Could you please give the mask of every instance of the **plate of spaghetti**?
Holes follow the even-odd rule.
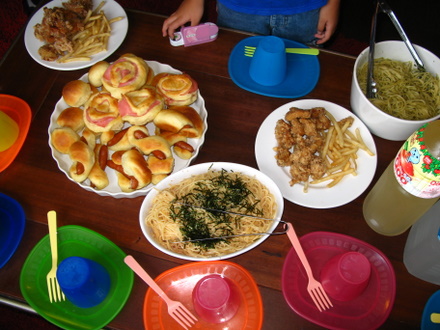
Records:
[[[159,250],[174,257],[192,261],[221,260],[231,258],[251,250],[263,242],[275,229],[281,220],[284,204],[281,192],[275,183],[267,176],[254,168],[239,164],[223,162],[216,162],[194,165],[174,173],[155,186],[146,197],[141,206],[139,218],[141,229],[148,241]]]

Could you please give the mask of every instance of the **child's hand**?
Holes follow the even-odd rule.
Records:
[[[164,21],[162,29],[162,33],[164,37],[168,35],[168,36],[173,39],[175,30],[180,27],[189,22],[190,22],[192,26],[198,25],[203,15],[204,7],[204,0],[184,0],[177,10],[168,18]]]
[[[329,40],[331,36],[332,36],[336,29],[339,16],[339,6],[340,0],[329,0],[327,4],[321,8],[320,13],[317,30],[315,37],[318,39],[317,44],[322,44]]]

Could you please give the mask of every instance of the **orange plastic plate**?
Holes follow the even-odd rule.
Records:
[[[27,103],[23,100],[17,97],[9,95],[4,94],[0,94],[0,110],[16,121],[19,127],[19,134],[17,139],[13,145],[9,148],[1,152],[0,153],[0,172],[7,168],[12,162],[16,157],[21,149],[28,133],[31,121],[32,115],[31,109]]]

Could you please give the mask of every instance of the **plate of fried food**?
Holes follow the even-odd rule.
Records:
[[[71,71],[89,67],[111,55],[121,44],[125,38],[128,31],[128,20],[124,10],[115,0],[96,1],[98,0],[54,0],[38,10],[29,21],[25,29],[24,38],[26,48],[31,57],[40,64],[48,68],[65,71]]]
[[[284,105],[275,110],[264,120],[257,134],[255,149],[256,158],[259,169],[273,179],[282,191],[284,198],[296,204],[306,207],[322,209],[336,207],[349,203],[363,193],[373,179],[377,165],[376,147],[370,132],[360,119],[346,109],[336,104],[326,101],[314,99],[305,99],[291,102]]]
[[[187,74],[161,63],[154,61],[146,61],[133,54],[125,54],[112,63],[101,61],[92,66],[88,72],[77,80],[70,81],[63,87],[62,96],[56,105],[51,117],[48,131],[50,148],[59,168],[71,180],[86,190],[91,191],[103,196],[111,196],[117,198],[131,198],[144,195],[158,183],[171,174],[187,167],[197,155],[203,143],[207,127],[207,111],[196,81]]]

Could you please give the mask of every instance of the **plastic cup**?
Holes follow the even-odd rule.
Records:
[[[261,39],[251,60],[249,71],[250,77],[257,83],[264,86],[274,86],[279,84],[284,80],[286,73],[286,58],[285,45],[283,40],[274,36],[268,36]]]
[[[232,281],[217,274],[213,274],[204,277],[198,281],[193,291],[193,305],[198,316],[207,322],[216,324],[225,322],[231,319],[236,313],[240,304],[240,297],[237,289]]]
[[[57,278],[60,286],[67,299],[72,303],[78,307],[85,308],[93,307],[101,303],[107,297],[110,287],[110,277],[106,269],[100,264],[90,259],[79,257],[68,257],[59,264],[57,271]]]
[[[371,266],[369,261],[362,253],[351,251],[335,256],[326,263],[321,272],[321,282],[324,289],[331,298],[341,301],[348,301],[354,299],[362,294],[368,284],[371,272]]]

